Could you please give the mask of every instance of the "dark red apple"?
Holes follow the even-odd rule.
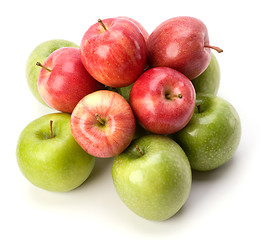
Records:
[[[128,20],[119,18],[108,18],[110,19],[99,20],[99,22],[91,26],[82,38],[80,49],[81,49],[81,58],[84,65],[88,72],[97,80],[105,85],[112,87],[124,87],[129,85],[135,81],[144,70],[146,63],[146,44],[143,36],[137,26],[132,22]]]
[[[138,27],[142,34],[145,40],[146,42],[149,36],[149,34],[143,26],[139,22],[132,18],[124,16],[119,16],[121,17],[117,17],[120,18],[130,20],[132,22]]]
[[[61,48],[51,53],[47,58],[44,63],[37,63],[41,68],[38,80],[38,90],[43,100],[51,107],[62,112],[71,113],[78,102],[86,95],[93,92],[105,88],[102,84],[96,81],[85,69],[81,61],[79,48],[69,47]]]
[[[103,158],[112,157],[122,152],[130,143],[134,137],[136,125],[134,115],[130,106],[126,100],[119,94],[115,92],[106,90],[100,90],[86,96],[78,103],[73,112],[71,118],[71,127],[74,138],[85,151],[94,156]]]
[[[216,47],[209,46],[209,41],[208,32],[204,23],[198,19],[191,17],[182,16],[169,19],[159,25],[151,34],[147,41],[148,63],[151,67],[156,67],[160,66],[173,68],[181,72],[191,80],[200,75],[208,66],[210,62],[211,52],[211,48],[221,52],[222,50]]]
[[[129,98],[130,104],[139,123],[147,130],[153,133],[160,134],[169,134],[177,132],[184,127],[188,123],[192,116],[194,111],[196,96],[194,87],[190,80],[183,74],[173,69],[166,67],[158,67],[149,69],[145,72],[137,79],[132,87]]]

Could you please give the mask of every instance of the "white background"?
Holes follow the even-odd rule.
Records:
[[[1,38],[0,76],[1,84],[1,115],[0,119],[1,155],[0,182],[1,186],[0,209],[1,226],[0,239],[67,239],[192,239],[277,239],[277,220],[278,208],[277,187],[278,179],[277,174],[278,160],[276,152],[277,148],[277,84],[278,50],[277,26],[278,20],[275,1],[244,1],[240,0],[228,1],[213,0],[207,1],[176,1],[120,1],[81,1],[38,1],[2,1],[0,10]],[[79,44],[85,31],[100,18],[120,16],[132,17],[140,22],[150,34],[158,24],[169,18],[182,15],[196,17],[202,20],[208,28],[211,44],[223,48],[224,52],[216,55],[220,65],[222,74],[219,95],[232,103],[241,117],[243,131],[240,146],[231,161],[217,170],[205,173],[194,173],[192,189],[189,199],[178,214],[165,222],[153,222],[140,218],[132,212],[121,202],[114,189],[111,177],[112,159],[98,160],[90,178],[80,187],[68,193],[53,193],[36,188],[25,179],[17,166],[15,154],[16,144],[19,134],[28,123],[37,118],[53,111],[39,103],[29,91],[25,78],[25,63],[31,51],[39,44],[47,40],[58,38],[70,40]]]

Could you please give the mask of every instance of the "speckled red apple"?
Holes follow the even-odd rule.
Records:
[[[219,52],[223,51],[217,47],[210,46],[208,32],[204,23],[198,19],[191,17],[182,16],[169,19],[162,23],[152,32],[147,41],[148,63],[151,67],[160,67],[160,66],[173,68],[179,71],[189,78],[190,80],[195,78],[205,71],[210,62],[211,52],[211,47]]]
[[[84,96],[97,90],[103,89],[105,87],[95,80],[85,69],[81,61],[79,48],[69,47],[65,47],[57,50],[50,54],[44,63],[37,63],[38,66],[42,67],[39,75],[38,84],[38,90],[43,100],[51,107],[62,112],[71,113],[76,105]]]
[[[146,65],[146,43],[143,36],[137,26],[129,20],[118,18],[108,18],[93,24],[83,36],[80,47],[81,51],[81,58],[84,65],[88,72],[97,80],[105,85],[112,87],[124,87],[129,85],[135,81],[143,71]]]
[[[132,87],[129,98],[130,104],[139,123],[147,130],[153,133],[160,134],[170,134],[181,130],[189,121],[194,111],[196,95],[193,85],[189,79],[181,73],[173,69],[165,67],[159,67],[150,69],[145,72],[137,79]]]

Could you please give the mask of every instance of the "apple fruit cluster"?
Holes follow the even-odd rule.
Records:
[[[217,96],[220,79],[220,70],[218,62],[212,51],[222,52],[221,48],[210,45],[207,28],[203,22],[196,18],[182,16],[169,19],[160,24],[150,35],[140,23],[128,17],[118,17],[99,20],[86,31],[79,46],[69,41],[59,39],[47,41],[37,46],[29,56],[26,67],[26,76],[29,87],[36,98],[58,112],[40,117],[29,124],[20,134],[16,149],[17,161],[20,169],[25,177],[36,186],[49,191],[69,191],[81,185],[88,177],[94,167],[96,158],[113,158],[112,177],[115,188],[121,200],[136,214],[146,219],[160,221],[170,218],[184,205],[190,194],[192,179],[191,170],[206,171],[216,169],[232,158],[240,142],[241,132],[240,118],[234,107],[227,101]]]

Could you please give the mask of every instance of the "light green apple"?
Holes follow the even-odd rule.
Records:
[[[120,95],[124,97],[127,102],[129,102],[129,96],[131,89],[133,85],[133,83],[125,87],[117,88],[106,86],[106,89],[112,91],[119,93]]]
[[[41,69],[41,68],[36,65],[37,62],[44,63],[44,62],[49,55],[56,50],[63,47],[79,47],[79,46],[72,42],[67,40],[59,39],[52,39],[54,40],[49,40],[42,43],[35,47],[28,57],[26,64],[25,74],[28,85],[32,93],[39,102],[40,102],[46,106],[48,106],[43,100],[40,95],[38,89],[37,84],[39,73]]]
[[[220,83],[220,79],[221,77],[219,64],[216,57],[212,52],[211,54],[211,58],[209,66],[207,68],[201,75],[194,79],[192,81],[193,84],[197,93],[210,93],[216,95],[218,92],[219,87]]]
[[[239,116],[236,110],[230,103],[223,99],[211,94],[197,94],[195,111],[189,123],[181,130],[174,135],[174,139],[178,142],[185,152],[190,162],[192,169],[203,171],[211,170],[217,168],[225,163],[230,159],[231,159],[239,144],[241,136],[241,124]]]
[[[40,188],[51,191],[62,192],[69,191],[81,185],[89,176],[95,164],[95,157],[88,154],[77,144],[73,137],[71,132],[70,121],[71,115],[66,113],[51,113],[43,116],[33,121],[26,126],[19,137],[16,149],[17,163],[22,173],[31,183]]]
[[[126,87],[118,88],[117,87],[117,92],[121,95],[129,102],[129,96],[131,89],[133,85],[133,82],[132,84]]]
[[[156,221],[160,221],[168,219],[178,212],[181,207],[185,204],[190,192],[192,179],[190,166],[186,155],[179,145],[174,141],[166,136],[158,135],[147,135],[133,141],[127,149],[115,158],[112,169],[112,177],[115,188],[120,198],[126,205],[130,209],[138,215],[146,219]]]

